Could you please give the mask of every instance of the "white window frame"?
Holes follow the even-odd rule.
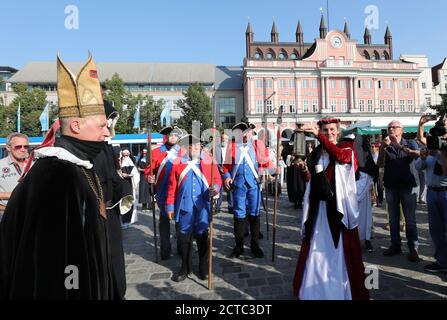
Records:
[[[331,99],[331,111],[334,113],[338,112],[337,111],[337,99]]]
[[[372,112],[374,111],[373,108],[374,108],[373,104],[373,100],[369,99],[368,98],[367,104],[367,108],[368,112]]]
[[[400,100],[399,103],[400,110],[401,112],[405,112],[405,100]]]
[[[393,87],[393,80],[387,80],[387,89],[392,89]]]
[[[385,112],[385,100],[379,100],[379,108],[380,112]]]
[[[308,79],[303,79],[302,82],[302,87],[303,89],[307,89],[308,87]]]
[[[308,99],[304,99],[303,102],[303,112],[305,113],[309,113],[309,101]]]
[[[279,81],[279,85],[280,89],[285,89],[286,87],[286,83],[285,79],[280,79]]]
[[[319,100],[317,99],[312,99],[312,113],[318,113],[319,111]]]
[[[296,109],[295,100],[289,100],[289,112],[292,113],[296,113]]]
[[[341,102],[341,112],[346,113],[348,110],[347,111],[348,107],[348,100],[346,99],[342,99]]]
[[[364,112],[365,110],[365,101],[364,99],[360,99],[359,102],[359,106],[360,112]]]
[[[264,101],[262,100],[256,100],[256,113],[263,114],[264,112]]]
[[[394,101],[390,99],[388,101],[388,112],[393,112],[394,110]]]
[[[407,106],[408,112],[414,112],[414,106],[413,99],[412,101],[411,99],[407,101]]]
[[[295,79],[289,79],[289,88],[295,88]]]

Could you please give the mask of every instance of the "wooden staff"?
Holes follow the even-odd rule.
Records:
[[[151,208],[153,215],[153,225],[154,235],[155,257],[157,264],[158,262],[158,244],[157,237],[156,214],[155,199],[154,194],[155,196],[154,184],[150,183]],[[147,162],[149,166],[150,175],[152,178],[153,174],[152,157],[151,136],[152,122],[148,117],[148,121],[147,125],[148,129],[147,146],[148,150],[147,155]]]
[[[275,257],[276,234],[277,213],[278,201],[278,174],[276,174],[275,177],[274,181],[275,185],[274,202],[274,212],[273,223],[272,244],[272,260],[274,263]],[[281,139],[281,134],[282,112],[282,107],[284,106],[280,106],[278,114],[277,123],[278,124],[277,135],[276,158],[277,162],[276,164],[278,168],[279,166],[280,154],[279,154]]]
[[[212,264],[213,242],[213,224],[214,204],[214,200],[212,195],[210,193],[210,215],[209,219],[210,223],[209,246],[209,259],[208,282],[208,290],[211,290],[212,286]],[[211,154],[212,158],[211,165],[211,180],[210,184],[214,189],[214,180],[215,150],[215,129],[213,125],[212,132],[212,143]]]

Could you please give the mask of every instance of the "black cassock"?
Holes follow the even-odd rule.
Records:
[[[143,158],[138,161],[137,167],[138,165],[138,171],[140,172],[139,191],[139,203],[144,204],[149,204],[151,203],[150,192],[150,186],[145,177],[144,172],[145,169],[147,165],[146,159],[144,158]]]
[[[0,299],[113,299],[113,285],[111,274],[111,253],[108,235],[110,230],[106,219],[99,214],[99,202],[79,165],[53,157],[47,157],[37,161],[26,176],[23,182],[18,185],[12,194],[0,225]],[[78,273],[78,289],[70,289],[76,282],[76,269]],[[85,169],[91,180],[95,181],[92,170]]]
[[[107,144],[105,148],[94,160],[94,167],[99,177],[104,193],[104,198],[108,208],[117,203],[122,198],[127,195],[132,195],[132,189],[128,187],[128,183],[118,175],[119,164],[117,156],[111,145]],[[124,299],[126,288],[126,279],[124,253],[122,240],[121,219],[119,204],[113,208],[107,210],[107,218],[110,231],[109,237],[112,265],[112,276],[114,287],[113,299]]]
[[[287,167],[286,178],[287,189],[289,201],[295,204],[302,204],[306,186],[301,174],[297,166],[292,163],[292,164]],[[283,151],[282,156],[285,162],[288,155],[292,154],[293,147],[289,145],[286,145]]]

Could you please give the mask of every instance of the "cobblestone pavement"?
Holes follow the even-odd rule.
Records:
[[[169,260],[160,260],[156,263],[153,237],[152,212],[139,212],[139,222],[123,232],[123,236],[127,278],[127,299],[244,299],[292,299],[292,282],[300,247],[301,210],[294,209],[288,201],[285,192],[280,197],[277,219],[276,240],[276,259],[272,263],[272,231],[273,209],[269,213],[269,240],[266,239],[266,214],[262,210],[262,219],[261,230],[264,236],[260,243],[266,255],[263,259],[256,259],[251,255],[248,238],[245,239],[245,253],[238,259],[229,259],[234,243],[233,232],[233,219],[226,209],[226,203],[223,204],[221,212],[215,216],[214,225],[213,286],[212,290],[207,290],[207,281],[201,281],[196,275],[198,271],[198,257],[195,243],[193,251],[193,263],[194,273],[191,277],[180,283],[172,282],[171,277],[180,267],[181,259],[175,255],[175,238],[171,239],[173,253]],[[409,262],[406,257],[407,248],[403,245],[404,254],[387,258],[381,253],[389,244],[389,232],[386,228],[387,216],[385,209],[373,208],[374,226],[372,243],[375,249],[374,253],[363,252],[365,267],[377,268],[379,272],[379,288],[370,290],[371,299],[447,299],[447,275],[443,274],[435,275],[425,272],[423,266],[433,261],[433,249],[428,229],[426,205],[418,205],[417,216],[420,244],[419,250],[421,262],[415,263]],[[273,201],[269,197],[269,209],[273,208]],[[171,230],[174,235],[174,225],[172,221]],[[405,236],[402,232],[403,244],[405,244]]]

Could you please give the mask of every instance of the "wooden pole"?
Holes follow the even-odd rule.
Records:
[[[212,290],[212,271],[213,237],[213,224],[214,204],[214,200],[212,195],[210,193],[210,215],[209,219],[210,223],[209,246],[209,259],[208,282],[208,290]],[[211,165],[211,177],[210,186],[214,188],[214,176],[215,154],[215,146],[216,148],[215,141],[216,141],[215,132],[214,122],[213,121],[212,136],[212,143],[211,154],[212,158]]]

